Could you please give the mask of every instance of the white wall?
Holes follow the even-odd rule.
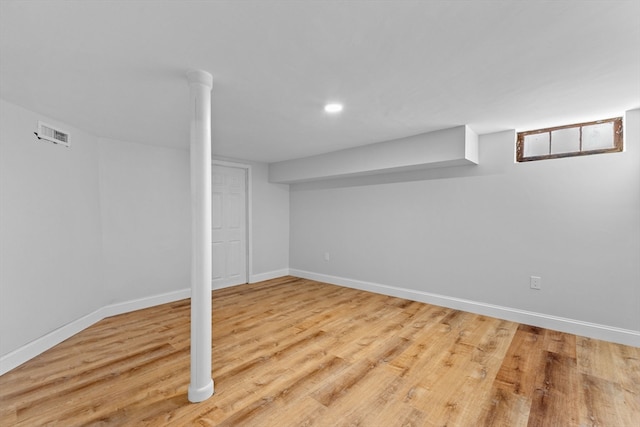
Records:
[[[480,136],[480,165],[301,184],[292,186],[268,183],[268,165],[252,162],[253,278],[259,280],[287,272],[287,268],[404,288],[632,330],[640,328],[640,110],[629,113],[625,125],[626,150],[622,153],[517,164],[513,162],[514,132]],[[61,122],[72,136],[70,149],[35,140],[36,120],[55,121],[0,100],[0,356],[14,351],[107,305],[188,288],[190,238],[188,152],[98,138]],[[544,289],[535,292],[528,287],[529,275],[542,275]],[[330,252],[330,261],[324,261],[324,252]]]
[[[190,253],[191,237],[189,151],[179,150],[105,139],[100,139],[100,185],[104,258],[105,285],[109,290],[108,304],[190,288]],[[252,278],[276,277],[289,267],[289,186],[267,182],[268,164],[235,160],[240,163],[250,164],[252,172]]]
[[[268,165],[264,163],[250,163],[252,167],[252,209],[253,217],[252,226],[253,262],[252,281],[258,281],[286,274],[289,266],[289,185],[281,184],[275,184],[268,182]]]
[[[344,282],[359,281],[465,300],[640,332],[640,169],[640,109],[628,113],[625,123],[626,152],[514,164],[514,135],[512,131],[480,136],[480,165],[293,185],[291,189],[290,265],[293,273],[310,273]],[[542,291],[529,289],[530,275],[542,276]],[[324,252],[330,252],[330,261],[324,261]]]
[[[173,299],[188,297],[190,285],[190,181],[188,151],[100,138],[7,102],[0,101],[0,375],[103,317]],[[253,280],[262,280],[287,273],[289,258],[289,185],[269,184],[267,164],[252,163]],[[34,133],[38,119],[59,126],[71,133],[71,149],[36,140]]]
[[[95,310],[104,303],[101,256],[101,242],[98,169],[99,155],[97,138],[65,124],[61,127],[70,133],[71,148],[37,140],[34,134],[39,119],[54,125],[61,125],[53,120],[0,100],[0,241],[0,356],[23,345]]]
[[[191,239],[189,151],[165,148],[100,138],[100,200],[101,204],[104,275],[104,284],[107,290],[107,303],[110,304],[190,288],[190,261]]]
[[[477,153],[478,135],[465,125],[454,127],[393,140],[366,145],[308,157],[277,162],[269,164],[269,180],[273,182],[294,184],[322,179],[351,177],[429,168],[434,167],[447,167],[472,164],[477,164],[478,160]]]

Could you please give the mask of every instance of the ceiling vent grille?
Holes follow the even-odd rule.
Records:
[[[38,121],[38,130],[36,134],[39,139],[45,140],[68,147],[70,146],[69,133],[60,129],[47,124],[40,121]]]

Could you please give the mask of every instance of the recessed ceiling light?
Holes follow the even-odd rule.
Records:
[[[338,103],[329,103],[331,104],[326,104],[324,108],[325,112],[332,113],[337,113],[342,111],[343,109],[343,105]]]

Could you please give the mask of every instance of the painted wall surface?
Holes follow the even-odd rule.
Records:
[[[149,298],[190,288],[190,244],[191,240],[189,151],[100,138],[4,101],[0,102],[0,357],[14,351],[106,306]],[[289,259],[289,185],[269,184],[267,164],[252,163],[253,276],[272,276],[287,270]],[[38,119],[59,126],[71,133],[71,149],[37,140],[34,134]]]
[[[479,165],[292,185],[290,203],[290,267],[294,269],[437,294],[636,331],[640,329],[640,109],[627,113],[625,121],[625,152],[514,164],[515,133],[511,131],[479,136]],[[528,278],[533,275],[542,276],[542,291],[530,290]],[[328,251],[329,262],[323,258]]]
[[[98,140],[94,136],[0,100],[0,356],[5,354],[29,342],[97,309],[104,301],[102,274],[98,168],[99,160]],[[71,148],[37,140],[34,134],[39,119],[70,132]]]
[[[297,183],[321,179],[330,179],[394,172],[405,170],[423,169],[427,167],[442,167],[477,163],[477,135],[465,125],[455,127],[348,149],[341,150],[309,157],[278,162],[269,165],[269,178],[270,182],[289,183]]]
[[[466,166],[298,184],[292,186],[268,183],[268,165],[252,163],[253,276],[295,269],[406,288],[640,331],[640,110],[629,112],[625,121],[625,153],[514,164],[514,132],[480,136],[480,165]],[[146,297],[189,287],[190,230],[188,152],[99,138],[60,122],[71,134],[71,149],[37,141],[33,134],[37,121],[58,122],[0,100],[0,356],[111,303]],[[542,291],[529,290],[529,275],[543,276]]]
[[[268,165],[264,163],[250,163],[252,167],[252,181],[253,191],[252,205],[253,219],[252,223],[253,231],[253,276],[285,270],[289,268],[289,185],[281,184],[273,184],[268,181]]]
[[[105,286],[110,290],[108,304],[183,289],[190,288],[190,261],[191,237],[189,151],[172,149],[105,139],[100,139],[101,206],[103,226]],[[288,268],[289,193],[287,185],[270,184],[267,180],[267,165],[262,163],[250,163],[252,170],[253,276]]]
[[[190,261],[191,239],[189,151],[166,148],[100,138],[100,199],[101,203],[104,274],[104,284],[107,291],[107,304],[115,303],[183,289],[190,288]]]

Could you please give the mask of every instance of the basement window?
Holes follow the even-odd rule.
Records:
[[[620,152],[623,148],[623,134],[622,117],[609,119],[522,132],[517,133],[516,158],[518,162],[523,162],[603,153]]]

